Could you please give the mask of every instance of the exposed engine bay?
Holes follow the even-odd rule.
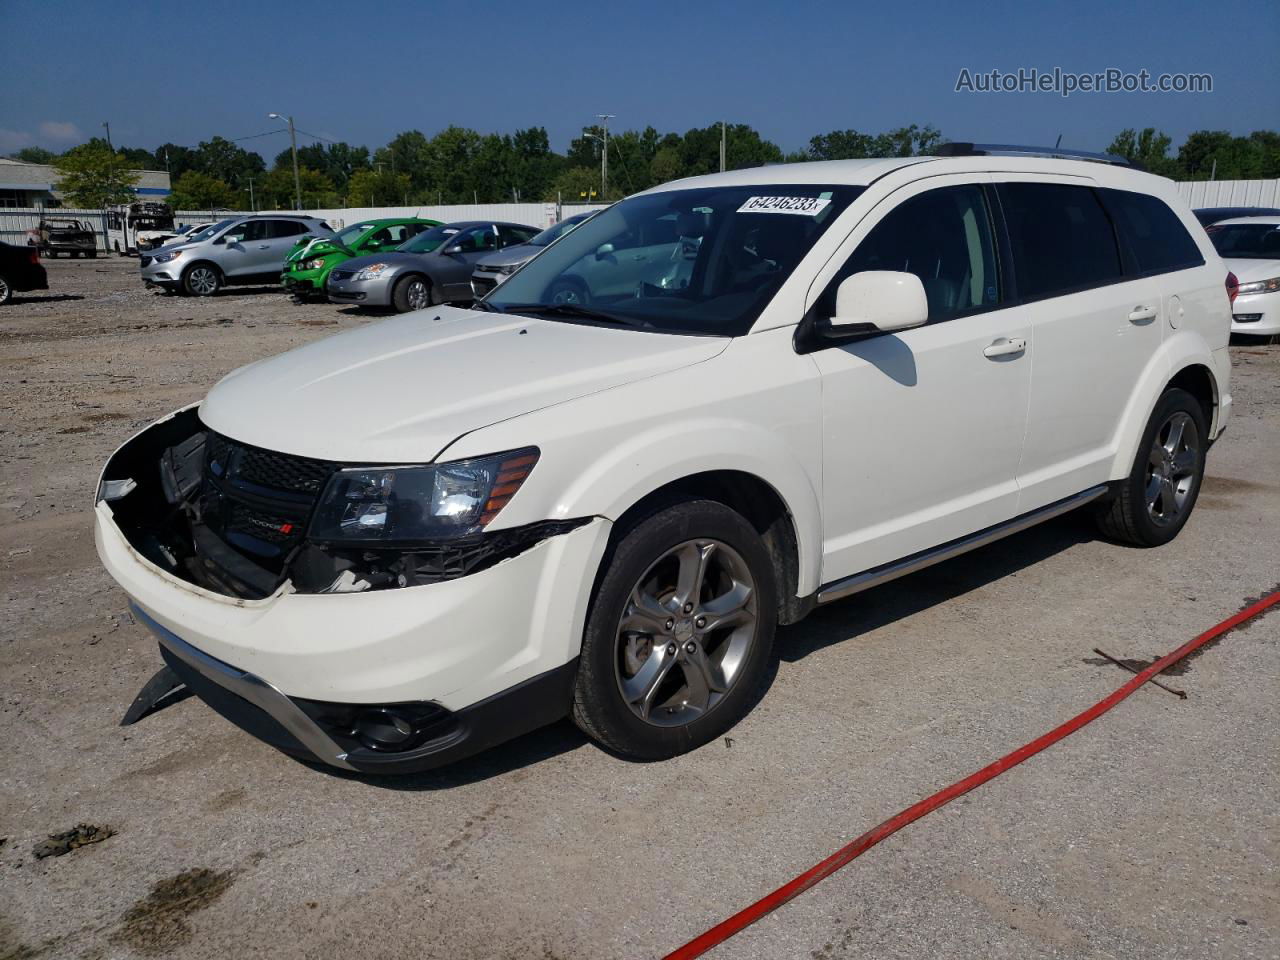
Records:
[[[455,539],[384,548],[353,547],[308,540],[309,523],[331,476],[348,464],[284,454],[240,443],[206,428],[193,407],[150,426],[115,453],[106,466],[97,499],[108,502],[119,530],[138,553],[164,571],[210,591],[247,600],[269,597],[288,582],[296,593],[345,593],[423,585],[466,576],[513,556],[545,539],[575,529],[587,520],[546,521],[494,532],[482,531]]]

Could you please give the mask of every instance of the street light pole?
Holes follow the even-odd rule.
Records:
[[[254,178],[250,177],[248,179],[251,202],[251,212],[256,212],[256,208],[253,183],[254,183]]]
[[[109,122],[104,121],[102,125],[106,132],[106,139],[108,144],[109,150],[114,151],[110,135]]]
[[[302,203],[296,141],[296,134],[293,116],[285,117],[277,113],[269,113],[269,118],[286,120],[291,140],[292,161],[295,184],[295,209],[302,212]]]
[[[721,121],[720,162],[720,173],[725,172],[726,166],[726,125],[724,121]]]
[[[601,114],[596,116],[602,121],[603,131],[602,168],[602,186],[601,197],[603,201],[607,202],[608,146],[608,121],[616,117],[616,115]]]

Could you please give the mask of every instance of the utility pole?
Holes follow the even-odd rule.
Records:
[[[293,171],[295,183],[295,194],[296,210],[302,212],[302,203],[296,141],[296,134],[293,116],[285,117],[277,113],[270,113],[268,117],[274,119],[283,119],[287,121],[291,142]]]
[[[103,121],[102,126],[106,132],[106,139],[110,150],[114,153],[114,149],[112,145],[109,126],[109,122]]]
[[[607,202],[608,149],[608,121],[616,117],[616,115],[601,114],[596,116],[602,121],[603,131],[602,170],[601,176],[602,182],[601,199]]]
[[[254,186],[253,188],[254,179],[249,176],[248,180],[251,203],[251,212],[256,212],[256,207],[254,195]]]
[[[726,169],[726,124],[722,119],[721,126],[720,157],[719,155],[720,165],[719,169],[722,174]]]

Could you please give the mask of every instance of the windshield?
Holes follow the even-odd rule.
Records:
[[[229,218],[204,228],[190,237],[190,242],[203,242],[211,239],[224,229],[237,222],[239,218]]]
[[[851,186],[770,184],[667,191],[631,197],[599,213],[524,266],[483,301],[488,309],[535,312],[540,316],[575,322],[614,322],[661,332],[738,336],[746,332],[810,248],[863,188]]]
[[[562,236],[568,233],[583,222],[589,215],[578,215],[559,222],[544,230],[527,241],[528,245],[540,247],[546,246]]]
[[[1280,224],[1273,223],[1241,224],[1219,225],[1208,228],[1210,238],[1219,255],[1225,258],[1280,260]]]
[[[419,234],[396,249],[402,252],[417,253],[427,253],[433,251],[443,244],[448,238],[458,233],[458,228],[447,226],[438,226]]]
[[[337,233],[335,239],[344,246],[351,247],[360,236],[374,227],[373,223],[366,222],[351,225]]]

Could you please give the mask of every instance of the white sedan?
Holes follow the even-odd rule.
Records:
[[[1265,336],[1280,335],[1280,216],[1254,216],[1230,219],[1210,226],[1208,230],[1212,242],[1239,284],[1232,311],[1232,333]]]

